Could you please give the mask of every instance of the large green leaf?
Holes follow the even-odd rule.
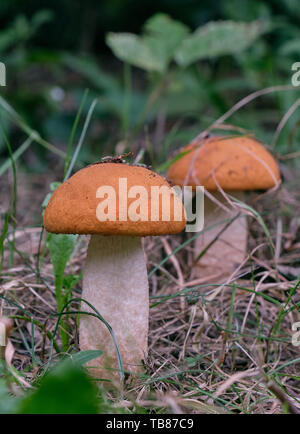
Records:
[[[108,45],[112,50],[116,57],[123,61],[131,64],[138,67],[151,71],[161,71],[161,65],[159,59],[152,52],[149,46],[139,37],[133,34],[127,33],[108,33],[106,40]]]
[[[97,398],[97,390],[90,380],[85,372],[77,366],[70,362],[64,362],[54,369],[47,375],[42,380],[38,389],[24,398],[21,403],[18,413],[27,414],[85,414],[98,413],[99,409],[99,402]]]
[[[184,67],[198,60],[205,58],[212,58],[224,55],[233,54],[237,53],[245,49],[258,37],[264,32],[263,24],[259,22],[248,23],[228,21],[221,21],[219,22],[211,22],[200,28],[190,36],[186,38],[176,52],[175,57],[177,63]]]
[[[143,38],[145,43],[151,50],[151,51],[159,61],[161,66],[161,70],[165,71],[169,63],[172,59],[177,49],[189,32],[188,27],[164,14],[159,13],[150,18],[145,24],[144,29],[145,34]]]
[[[130,33],[109,33],[107,37],[107,43],[117,57],[125,62],[149,71],[156,71],[161,73],[165,72],[169,63],[173,57],[176,50],[188,33],[189,29],[179,22],[172,19],[168,16],[164,14],[156,14],[145,23],[144,30],[142,36],[138,36]]]

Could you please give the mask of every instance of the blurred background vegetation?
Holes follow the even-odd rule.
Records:
[[[266,2],[255,0],[235,0],[218,2],[189,0],[136,1],[132,0],[87,0],[83,2],[66,0],[60,2],[3,0],[0,6],[0,58],[7,66],[7,86],[1,88],[1,120],[9,134],[13,152],[17,150],[24,142],[30,129],[36,130],[43,140],[26,143],[21,150],[19,163],[27,170],[39,172],[58,164],[57,155],[49,150],[49,142],[65,153],[74,121],[82,101],[81,126],[94,98],[97,102],[88,134],[79,156],[78,165],[83,165],[111,154],[151,147],[151,164],[165,162],[169,151],[185,143],[208,126],[240,99],[252,92],[267,87],[291,83],[291,66],[299,54],[299,25],[300,11],[297,0],[273,0]],[[222,20],[258,24],[259,32],[240,50],[219,50],[215,56],[203,55],[190,62],[178,64],[171,57],[168,67],[160,70],[143,67],[130,66],[128,61],[123,63],[108,36],[109,32],[127,32],[141,34],[150,17],[159,13],[166,14],[182,26],[181,30],[187,34],[210,22]],[[271,142],[277,124],[296,99],[296,91],[278,92],[256,100],[230,119],[230,123],[254,132],[262,141]],[[299,137],[296,121],[291,116],[290,127],[280,133],[279,145],[289,143],[289,151],[293,151]],[[4,162],[8,155],[7,146],[1,137],[0,150],[0,162]],[[73,141],[78,140],[81,131],[79,127]],[[228,43],[233,48],[239,37]],[[17,113],[9,112],[6,101]],[[86,89],[90,89],[84,101],[83,96]],[[65,161],[60,157],[61,168]]]

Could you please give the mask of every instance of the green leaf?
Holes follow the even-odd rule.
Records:
[[[81,280],[82,276],[82,274],[78,275],[76,275],[72,273],[71,273],[64,276],[63,285],[66,290],[70,290]]]
[[[82,351],[72,355],[72,360],[76,365],[81,366],[94,359],[97,358],[103,354],[103,351],[99,350],[85,350],[87,351]]]
[[[168,16],[164,14],[156,14],[145,23],[143,35],[139,36],[128,33],[110,33],[107,35],[106,42],[113,52],[120,60],[149,71],[154,71],[162,73],[166,71],[169,63],[172,59],[176,50],[189,32],[189,29],[181,23],[172,19]]]
[[[236,22],[230,21],[221,21],[219,22],[211,22],[201,27],[195,32],[184,40],[178,50],[176,51],[175,58],[178,64],[185,67],[194,62],[204,58],[213,58],[224,55],[228,55],[238,53],[245,49],[266,30],[263,27],[262,23],[256,21],[251,23]]]
[[[68,234],[55,234],[49,233],[47,236],[47,245],[49,249],[51,262],[53,266],[55,282],[55,292],[58,312],[61,313],[66,302],[70,298],[71,294],[70,288],[67,287],[63,293],[64,276],[66,265],[69,260],[76,242],[78,235]],[[68,329],[68,323],[63,318],[62,323],[63,327],[60,331],[64,352],[65,350],[66,352],[69,344],[68,334],[64,331]]]
[[[16,409],[16,399],[9,395],[7,388],[6,383],[4,379],[0,379],[0,414],[3,414],[14,413]]]
[[[76,242],[78,235],[68,234],[55,234],[49,233],[47,237],[47,245],[49,249],[51,262],[53,266],[55,281],[56,296],[57,300],[58,311],[60,312],[63,307],[65,300],[62,293],[62,289],[64,280],[64,274],[67,262],[68,262],[73,251],[74,246]]]
[[[85,372],[77,366],[69,361],[60,364],[41,380],[39,388],[24,398],[20,404],[18,413],[25,414],[91,414],[98,413],[97,389],[91,382]]]
[[[63,282],[65,268],[68,261],[71,255],[76,241],[78,236],[71,234],[48,234],[47,240],[47,244],[49,249],[51,261],[54,270],[54,274],[56,282]]]
[[[149,46],[147,46],[141,38],[133,34],[127,33],[109,33],[107,36],[106,41],[108,45],[112,50],[116,57],[125,62],[127,62],[133,65],[149,71],[161,71],[162,67],[159,61],[152,52]]]
[[[144,29],[145,32],[144,41],[151,51],[159,61],[161,66],[161,70],[165,71],[167,68],[169,63],[172,59],[177,49],[189,32],[188,27],[164,14],[159,13],[150,18],[145,24]]]

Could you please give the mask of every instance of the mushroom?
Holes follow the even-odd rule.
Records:
[[[183,156],[174,163],[168,170],[167,177],[175,185],[205,186],[204,209],[204,231],[195,239],[195,257],[196,265],[193,270],[193,276],[205,278],[208,282],[218,278],[229,278],[234,270],[246,257],[248,232],[246,215],[241,213],[241,208],[232,206],[232,200],[226,195],[231,195],[239,201],[245,202],[245,190],[263,190],[271,188],[280,183],[280,175],[277,163],[271,154],[257,141],[250,136],[230,137],[214,136],[191,144],[181,150]],[[206,253],[198,259],[199,255],[208,247]]]
[[[132,372],[139,372],[147,355],[149,304],[149,295],[146,262],[142,245],[141,236],[173,234],[183,231],[185,224],[185,214],[182,202],[165,179],[145,167],[113,162],[103,162],[91,165],[79,171],[57,188],[50,200],[44,214],[44,225],[47,231],[54,233],[91,234],[83,278],[82,298],[92,304],[112,328],[116,338],[125,370]],[[81,350],[102,350],[105,354],[89,363],[92,375],[107,379],[116,378],[118,365],[115,346],[107,327],[96,318],[89,315],[83,315],[80,320],[79,341]],[[169,193],[169,217],[163,213],[163,195],[156,196],[157,191]],[[84,311],[95,313],[88,305],[82,305]]]

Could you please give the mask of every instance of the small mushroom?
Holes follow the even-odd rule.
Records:
[[[146,359],[148,350],[149,291],[145,256],[140,238],[151,235],[176,234],[185,228],[185,214],[182,202],[163,178],[147,168],[125,164],[108,162],[91,165],[77,172],[54,192],[44,213],[44,225],[47,231],[55,233],[91,234],[84,273],[82,297],[93,305],[112,328],[116,337],[125,370],[136,372],[141,371],[142,361]],[[96,318],[89,315],[83,315],[80,321],[79,338],[81,350],[99,349],[105,352],[102,356],[90,362],[92,375],[106,379],[115,378],[118,366],[115,346],[107,327]],[[160,199],[157,203],[152,197],[152,189],[157,190],[160,186],[170,192],[170,219],[164,219]],[[98,214],[101,210],[111,216],[104,221],[100,221],[104,214]],[[175,220],[175,209],[180,209],[181,219]],[[83,304],[81,309],[94,313],[87,304]],[[152,211],[159,206],[159,212],[153,216]]]
[[[209,246],[205,254],[201,257],[193,271],[195,277],[207,278],[207,281],[213,281],[217,278],[228,278],[237,266],[245,259],[247,252],[247,239],[248,235],[247,218],[245,214],[239,214],[240,208],[231,206],[230,198],[226,198],[227,194],[234,197],[241,202],[245,202],[245,190],[263,190],[271,188],[280,183],[280,175],[278,166],[272,155],[257,141],[249,136],[229,137],[214,136],[189,145],[181,150],[183,156],[174,163],[169,169],[167,177],[174,185],[204,186],[206,192],[204,200],[204,232],[195,239],[195,260],[205,248]]]

